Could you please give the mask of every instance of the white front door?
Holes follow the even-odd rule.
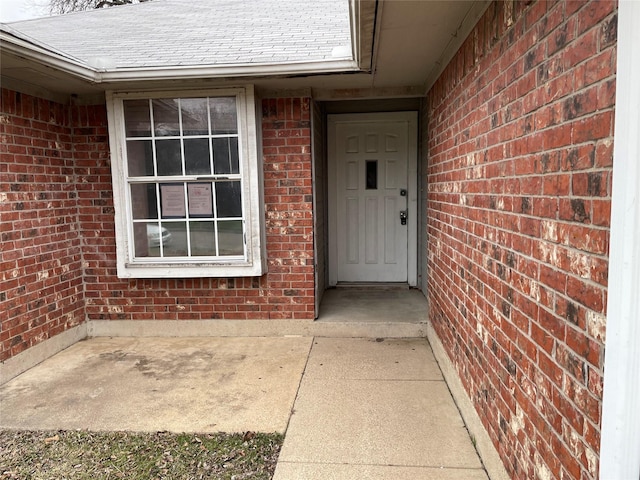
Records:
[[[409,282],[409,245],[413,242],[409,230],[415,223],[414,201],[416,196],[415,175],[411,186],[409,180],[410,164],[415,164],[415,135],[412,131],[415,127],[415,113],[395,113],[388,114],[338,115],[329,117],[329,147],[330,283],[334,285],[340,282]]]

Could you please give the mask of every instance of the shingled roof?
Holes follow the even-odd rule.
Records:
[[[349,7],[348,0],[154,0],[138,4],[88,11],[5,24],[2,29],[34,44],[77,60],[87,66],[101,70],[144,69],[175,67],[207,66],[276,65],[353,60]]]

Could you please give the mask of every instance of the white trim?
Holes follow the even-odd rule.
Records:
[[[117,268],[118,278],[179,278],[259,276],[266,272],[265,238],[263,232],[264,205],[262,193],[261,168],[261,158],[258,154],[258,129],[253,86],[249,85],[230,89],[190,90],[156,92],[107,92],[107,109],[112,160],[112,171],[115,213]],[[148,98],[183,98],[198,96],[236,96],[239,126],[238,137],[241,167],[240,172],[243,182],[243,218],[245,223],[246,245],[245,257],[241,259],[230,258],[174,259],[169,258],[134,260],[133,255],[130,203],[124,156],[125,135],[123,105],[123,99]]]
[[[611,224],[604,388],[600,457],[600,479],[640,480],[640,384],[640,134],[640,66],[638,62],[637,47],[640,43],[640,3],[633,1],[619,1],[618,14],[618,31],[613,183]]]
[[[361,2],[358,0],[349,0],[350,24],[351,42],[352,54],[356,64],[359,64],[361,55],[360,48],[361,38],[359,34],[360,12]]]
[[[310,108],[311,127],[310,130],[311,135],[310,140],[312,154],[311,159],[312,185],[313,232],[314,268],[314,294],[315,298],[314,309],[314,318],[318,318],[319,314],[321,301],[324,291],[325,283],[324,279],[319,279],[318,256],[318,252],[322,250],[324,246],[324,238],[320,238],[318,234],[318,224],[325,220],[320,218],[317,197],[317,192],[322,183],[326,179],[319,179],[316,174],[318,162],[323,162],[324,158],[318,158],[319,153],[316,149],[316,143],[320,134],[318,131],[319,126],[316,121],[316,112],[319,108],[318,104],[312,101]],[[327,258],[322,258],[325,263]]]
[[[324,60],[312,62],[262,63],[223,65],[150,67],[140,68],[123,68],[97,73],[95,83],[109,83],[148,80],[179,80],[203,78],[221,78],[255,76],[292,75],[337,73],[354,72],[358,71],[357,64],[352,60],[337,60],[329,61]]]
[[[328,258],[326,260],[328,271],[327,270],[328,286],[336,286],[338,281],[337,274],[338,270],[337,253],[337,222],[336,215],[331,213],[337,211],[337,187],[336,182],[332,175],[335,168],[332,168],[332,163],[335,163],[335,159],[337,154],[337,146],[335,141],[337,128],[335,116],[327,115],[327,149],[327,230],[328,245],[327,254]]]
[[[420,189],[419,187],[418,166],[418,116],[417,112],[410,112],[412,115],[409,121],[408,142],[408,174],[407,178],[408,194],[407,200],[408,214],[408,263],[407,267],[408,281],[409,286],[413,287],[417,287],[418,265],[418,227],[419,205],[418,201]]]
[[[81,79],[92,82],[96,82],[96,71],[92,68],[80,60],[69,56],[63,53],[41,45],[34,40],[27,37],[23,34],[12,29],[7,25],[2,25],[0,32],[0,49],[5,53],[10,53],[34,62],[40,64],[71,74]]]
[[[337,259],[337,230],[336,215],[337,217],[335,170],[336,148],[335,142],[337,125],[344,122],[389,121],[404,121],[408,122],[407,181],[408,199],[407,203],[408,217],[407,222],[408,226],[407,239],[408,243],[407,256],[407,281],[410,286],[417,286],[417,225],[419,188],[417,174],[417,137],[418,133],[417,112],[409,111],[407,112],[373,113],[355,114],[335,114],[327,116],[328,192],[328,210],[329,214],[328,229],[328,250],[329,286],[335,286],[338,282],[337,274],[338,270]]]

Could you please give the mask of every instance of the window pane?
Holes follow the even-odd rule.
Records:
[[[217,215],[219,218],[230,217],[242,217],[241,194],[241,186],[240,182],[219,182],[215,184],[216,188]]]
[[[235,174],[239,173],[238,152],[238,145],[237,138],[216,138],[212,139],[214,162],[214,174]]]
[[[244,255],[244,246],[242,221],[239,220],[235,221],[219,221],[218,224],[219,246],[219,255]]]
[[[211,171],[209,151],[209,139],[197,139],[185,139],[184,142],[185,167],[187,175],[194,175],[201,174],[210,175]]]
[[[188,256],[186,222],[166,222],[162,224],[163,230],[163,235],[169,234],[168,239],[164,243],[164,257],[181,256]]]
[[[237,133],[236,97],[220,97],[218,98],[210,98],[211,127],[213,134]]]
[[[134,223],[133,227],[134,233],[135,255],[138,257],[160,257],[160,245],[162,241],[162,237],[160,228],[157,223]]]
[[[190,229],[191,251],[192,256],[215,256],[216,254],[215,235],[214,222],[190,222]]]
[[[149,109],[149,101],[145,99],[141,100],[127,100],[123,101],[126,133],[127,137],[151,136]]]
[[[197,98],[195,99],[181,99],[180,103],[182,111],[182,119],[183,135],[208,135],[209,131],[208,125],[207,98]]]
[[[154,125],[155,136],[176,136],[180,135],[179,122],[179,103],[178,99],[157,99],[152,101]]]
[[[156,143],[156,150],[158,174],[159,176],[180,175],[182,174],[181,149],[179,140],[158,140]]]
[[[186,213],[184,183],[167,183],[167,184],[159,184],[160,192],[161,214],[162,218],[186,218]]]
[[[192,218],[212,218],[213,216],[212,183],[188,183],[187,188],[188,205],[189,215]]]
[[[238,137],[233,137],[229,139],[230,161],[231,169],[230,173],[237,174],[239,173],[239,164],[238,141]]]
[[[145,184],[131,184],[131,203],[133,218],[136,219],[157,219],[157,205],[156,184],[149,183]]]
[[[366,189],[370,190],[371,189],[377,189],[378,181],[378,162],[375,160],[366,160]]]
[[[131,140],[126,142],[129,177],[144,176],[154,176],[153,163],[153,154],[151,140]]]

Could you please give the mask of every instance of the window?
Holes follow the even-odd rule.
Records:
[[[252,87],[203,92],[171,92],[163,94],[135,93],[109,93],[108,106],[116,219],[118,273],[119,277],[195,277],[258,276],[264,272],[262,213],[260,165],[258,161],[256,125]]]

